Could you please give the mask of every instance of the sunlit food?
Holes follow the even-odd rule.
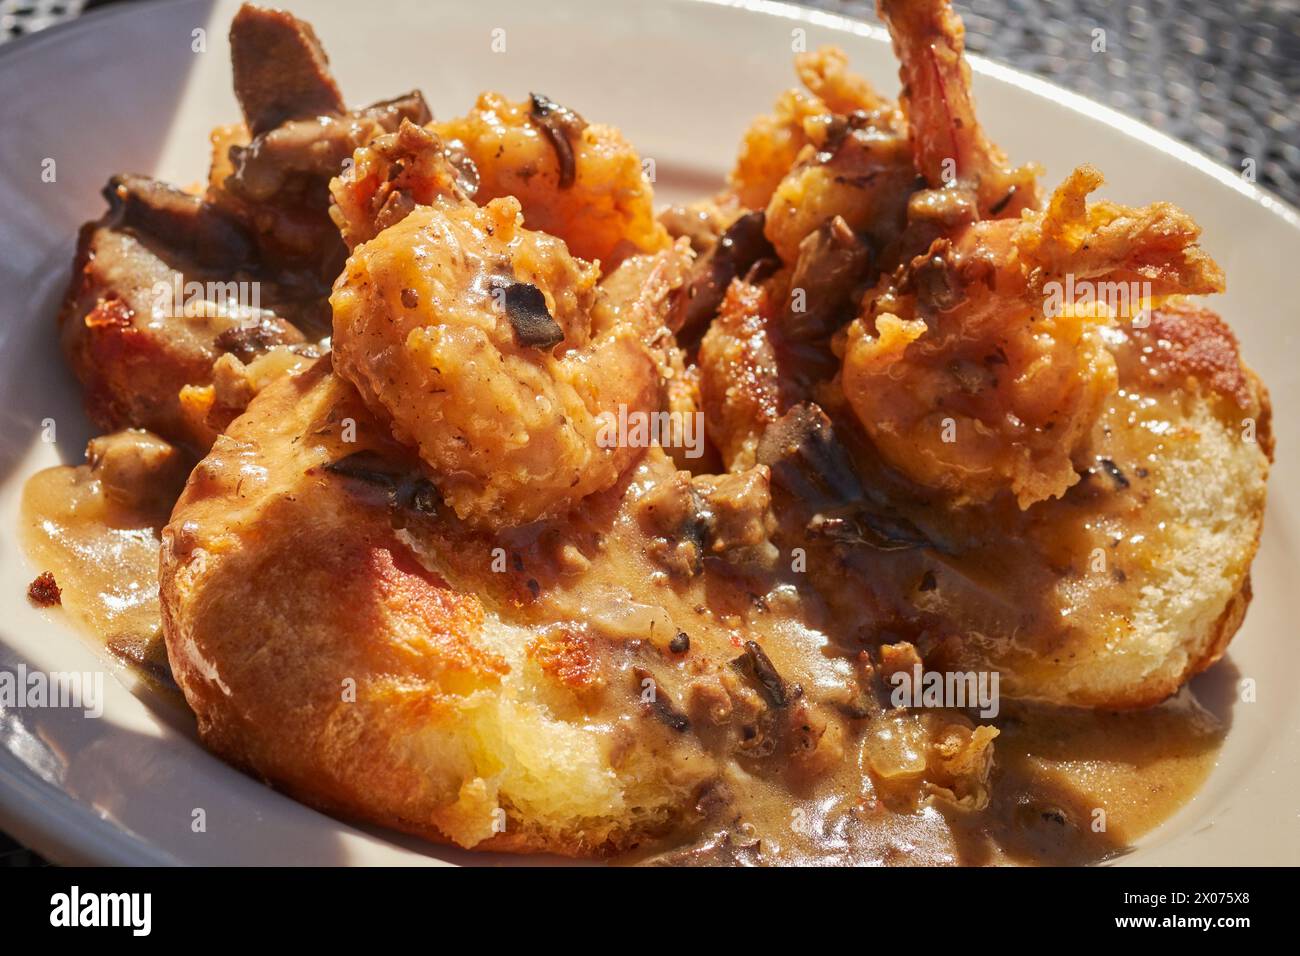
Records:
[[[434,119],[420,93],[349,111],[311,28],[287,14],[244,6],[230,35],[243,124],[216,131],[210,181],[201,196],[129,175],[109,182],[110,213],[85,229],[59,332],[97,426],[86,465],[38,473],[26,488],[24,540],[69,614],[189,704],[204,744],[235,765],[321,810],[465,847],[667,864],[1099,862],[1182,805],[1209,771],[1222,730],[1187,682],[1220,659],[1246,613],[1272,450],[1269,398],[1224,321],[1192,297],[1224,289],[1188,215],[1164,201],[1131,208],[1096,198],[1103,174],[1083,163],[1053,189],[993,144],[975,117],[960,23],[945,0],[881,1],[906,91],[896,103],[871,88],[832,47],[796,57],[800,83],[745,132],[729,182],[719,193],[657,213],[641,158],[617,130],[536,92],[516,100],[485,92],[462,118]],[[257,281],[259,303],[214,304],[206,289]],[[204,293],[162,309],[156,294],[194,280]]]

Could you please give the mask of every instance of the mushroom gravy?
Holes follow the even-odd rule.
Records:
[[[844,731],[843,758],[813,774],[778,754],[728,756],[719,761],[718,784],[701,795],[697,823],[624,856],[619,862],[670,865],[749,865],[1070,864],[1095,862],[1114,856],[1189,800],[1213,766],[1223,727],[1188,687],[1158,707],[1122,713],[1065,709],[1003,701],[998,716],[984,721],[975,710],[941,710],[940,722],[997,729],[986,794],[979,798],[926,783],[929,715],[906,710],[834,717]],[[696,587],[669,587],[669,578],[624,548],[654,553],[655,540],[633,516],[644,515],[646,498],[673,475],[671,463],[655,452],[625,490],[605,503],[618,515],[609,525],[593,507],[590,528],[570,526],[577,548],[519,536],[509,542],[510,568],[481,587],[531,595],[538,578],[545,586],[511,616],[540,621],[555,613],[594,618],[593,631],[629,649],[619,668],[636,677],[642,630],[653,635],[666,614],[674,632],[689,614],[691,637],[674,645],[674,654],[730,641],[743,661],[741,632],[760,636],[778,659],[763,664],[810,702],[837,700],[851,656],[816,625],[821,602],[780,580],[756,600],[750,585],[718,589],[713,609],[692,608]],[[137,430],[92,441],[87,465],[49,468],[28,480],[23,499],[23,539],[34,566],[54,572],[68,613],[80,629],[155,683],[169,684],[170,674],[159,630],[157,538],[189,462],[160,440]],[[687,706],[692,682],[661,667],[654,673],[668,699]],[[466,542],[464,563],[443,570],[469,587],[478,556]],[[586,569],[583,552],[626,555],[625,561],[599,560],[599,573]],[[777,646],[803,646],[802,663]]]
[[[21,504],[21,541],[31,562],[42,571],[50,571],[62,592],[62,606],[78,629],[154,683],[172,686],[161,630],[158,590],[159,534],[188,471],[189,463],[177,449],[144,431],[130,430],[94,439],[88,449],[88,464],[49,467],[30,477],[24,486]]]

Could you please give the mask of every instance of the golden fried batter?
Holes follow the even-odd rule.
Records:
[[[796,72],[807,91],[792,89],[785,91],[776,101],[773,113],[756,118],[744,135],[730,180],[731,186],[744,206],[759,209],[769,207],[778,186],[810,145],[822,149],[832,128],[843,125],[845,116],[856,111],[872,115],[880,127],[901,127],[902,119],[895,106],[877,95],[865,80],[847,69],[847,55],[837,47],[827,46],[814,51],[797,55],[795,59]]]
[[[710,437],[720,450],[724,464],[731,470],[743,470],[754,465],[757,446],[766,427],[780,416],[791,401],[790,386],[783,382],[772,332],[773,310],[765,289],[738,281],[729,287],[717,319],[712,323],[700,346],[701,400]]]
[[[352,171],[336,182],[337,216],[352,241],[371,235],[392,217],[406,216],[355,248],[333,293],[335,367],[358,387],[369,404],[392,420],[395,435],[415,445],[439,477],[440,492],[460,516],[492,525],[521,524],[564,511],[583,497],[612,485],[642,450],[625,442],[604,442],[602,414],[643,413],[659,408],[663,383],[651,343],[671,289],[680,283],[683,251],[670,247],[637,273],[639,283],[610,295],[597,286],[599,267],[572,256],[561,239],[523,227],[519,201],[509,196],[476,206],[455,189],[437,139],[409,124],[371,150],[360,151]],[[404,147],[401,173],[381,186],[375,178]]]
[[[525,224],[532,230],[547,232],[564,240],[574,255],[590,260],[599,260],[608,270],[632,253],[660,251],[669,245],[667,233],[654,217],[651,188],[637,154],[614,127],[587,123],[571,112],[538,96],[525,103],[511,101],[496,93],[483,93],[468,115],[430,126],[453,150],[463,150],[479,169],[479,202],[507,196],[517,197],[525,212]]]

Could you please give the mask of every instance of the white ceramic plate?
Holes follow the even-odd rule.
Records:
[[[58,354],[52,316],[68,275],[76,228],[104,208],[98,191],[112,172],[133,170],[183,184],[206,175],[208,129],[236,118],[225,36],[237,0],[191,1],[113,7],[0,52],[0,376],[0,668],[108,671],[102,719],[60,709],[0,709],[0,825],[56,861],[108,863],[352,863],[485,862],[484,858],[344,825],[277,794],[210,757],[196,741],[188,713],[133,688],[133,676],[97,653],[58,616],[29,607],[24,590],[35,573],[16,543],[18,497],[24,478],[49,463],[80,461],[88,432],[77,387]],[[1226,269],[1230,291],[1216,302],[1242,340],[1244,355],[1269,384],[1277,414],[1278,452],[1263,548],[1254,568],[1255,600],[1227,661],[1205,677],[1232,723],[1217,768],[1199,796],[1123,861],[1150,864],[1295,864],[1300,861],[1300,649],[1294,615],[1300,509],[1297,503],[1297,322],[1293,281],[1300,278],[1300,220],[1295,211],[1166,137],[1070,93],[1002,67],[975,60],[975,88],[982,122],[1013,158],[1041,160],[1053,185],[1077,162],[1093,161],[1109,176],[1105,195],[1127,203],[1169,199],[1189,210],[1205,228],[1204,245]],[[659,197],[666,201],[700,194],[720,184],[745,124],[791,82],[792,31],[805,29],[808,46],[835,41],[882,91],[897,90],[895,61],[878,28],[775,3],[478,0],[447,5],[408,0],[382,4],[282,2],[315,24],[349,102],[361,103],[419,87],[440,116],[462,112],[485,87],[520,96],[535,89],[620,128],[656,165]],[[1232,703],[1237,678],[1254,678],[1258,701]],[[56,444],[41,441],[41,422],[56,421]],[[44,160],[55,160],[56,183],[41,179]],[[207,831],[195,834],[190,822],[202,807]],[[193,52],[197,29],[206,30],[206,52]]]

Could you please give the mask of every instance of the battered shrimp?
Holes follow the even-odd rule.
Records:
[[[802,84],[833,113],[848,114],[857,111],[871,112],[893,109],[893,104],[879,95],[863,77],[849,70],[847,54],[841,49],[833,46],[824,46],[815,51],[798,54],[795,58],[795,70]]]
[[[642,450],[609,439],[603,413],[656,411],[663,400],[658,357],[652,346],[670,290],[681,282],[685,247],[668,249],[650,262],[639,256],[624,267],[637,269],[642,281],[616,295],[598,287],[599,267],[572,256],[561,239],[523,227],[520,202],[513,197],[493,199],[481,207],[467,199],[436,136],[409,124],[396,134],[357,154],[352,171],[335,180],[336,219],[356,246],[334,289],[334,366],[391,425],[396,438],[415,445],[436,474],[441,495],[460,517],[489,526],[517,525],[563,512],[582,497],[611,486]]]
[[[478,198],[481,202],[514,195],[523,206],[526,227],[563,238],[572,254],[590,260],[600,260],[608,270],[633,253],[659,251],[671,245],[668,234],[654,216],[651,187],[636,153],[613,126],[586,123],[579,115],[537,94],[522,104],[487,91],[466,116],[430,126],[453,151],[461,151],[477,166],[480,178]]]
[[[898,241],[906,226],[909,198],[918,185],[906,125],[896,106],[878,96],[863,79],[848,70],[844,52],[828,47],[796,58],[797,71],[809,94],[790,90],[778,101],[775,115],[758,118],[747,133],[732,178],[732,189],[741,202],[762,209],[763,234],[780,266],[770,291],[777,316],[776,325],[793,341],[821,339],[849,320],[856,311],[858,292],[869,287],[880,272],[896,265]]]
[[[771,328],[774,312],[765,288],[737,280],[729,286],[717,318],[712,322],[700,345],[701,400],[709,437],[718,448],[727,469],[741,472],[756,463],[755,453],[765,428],[786,410],[792,389],[783,379]]]
[[[754,120],[744,134],[735,164],[729,178],[731,187],[743,206],[753,209],[765,209],[777,186],[793,165],[808,141],[804,128],[805,121],[831,115],[819,98],[797,89],[790,89],[781,94],[776,102],[773,113],[761,115]]]
[[[902,128],[890,125],[891,115],[871,116],[859,113],[809,125],[812,146],[780,182],[766,208],[766,235],[784,263],[792,266],[798,261],[803,243],[821,226],[837,215],[875,250],[885,249],[903,230],[909,197],[915,187],[916,177],[906,136]]]
[[[760,210],[768,205],[778,185],[791,169],[806,146],[824,137],[822,130],[833,122],[836,115],[845,116],[854,112],[896,114],[895,106],[879,96],[864,79],[848,70],[846,54],[839,48],[829,46],[796,56],[796,72],[807,91],[792,88],[780,95],[772,113],[757,117],[745,133],[730,180],[732,188],[744,206]]]
[[[865,302],[864,312],[848,329],[842,376],[843,392],[885,459],[913,480],[952,494],[959,503],[985,501],[1003,489],[1011,490],[1021,507],[1064,493],[1078,478],[1071,457],[1089,431],[1116,382],[1115,363],[1103,340],[1102,326],[1127,319],[1138,321],[1151,300],[1177,293],[1205,293],[1223,289],[1221,269],[1195,245],[1200,230],[1186,214],[1166,202],[1135,209],[1104,202],[1088,205],[1085,197],[1103,181],[1095,168],[1077,168],[1053,195],[1047,209],[1021,219],[980,221],[935,244]]]
[[[899,63],[903,88],[899,103],[907,117],[916,169],[932,189],[952,188],[973,193],[979,218],[1014,217],[1023,209],[1037,207],[1036,165],[1011,168],[1004,153],[987,138],[976,118],[970,87],[970,69],[964,58],[964,26],[947,0],[878,0],[878,12],[888,26]]]

